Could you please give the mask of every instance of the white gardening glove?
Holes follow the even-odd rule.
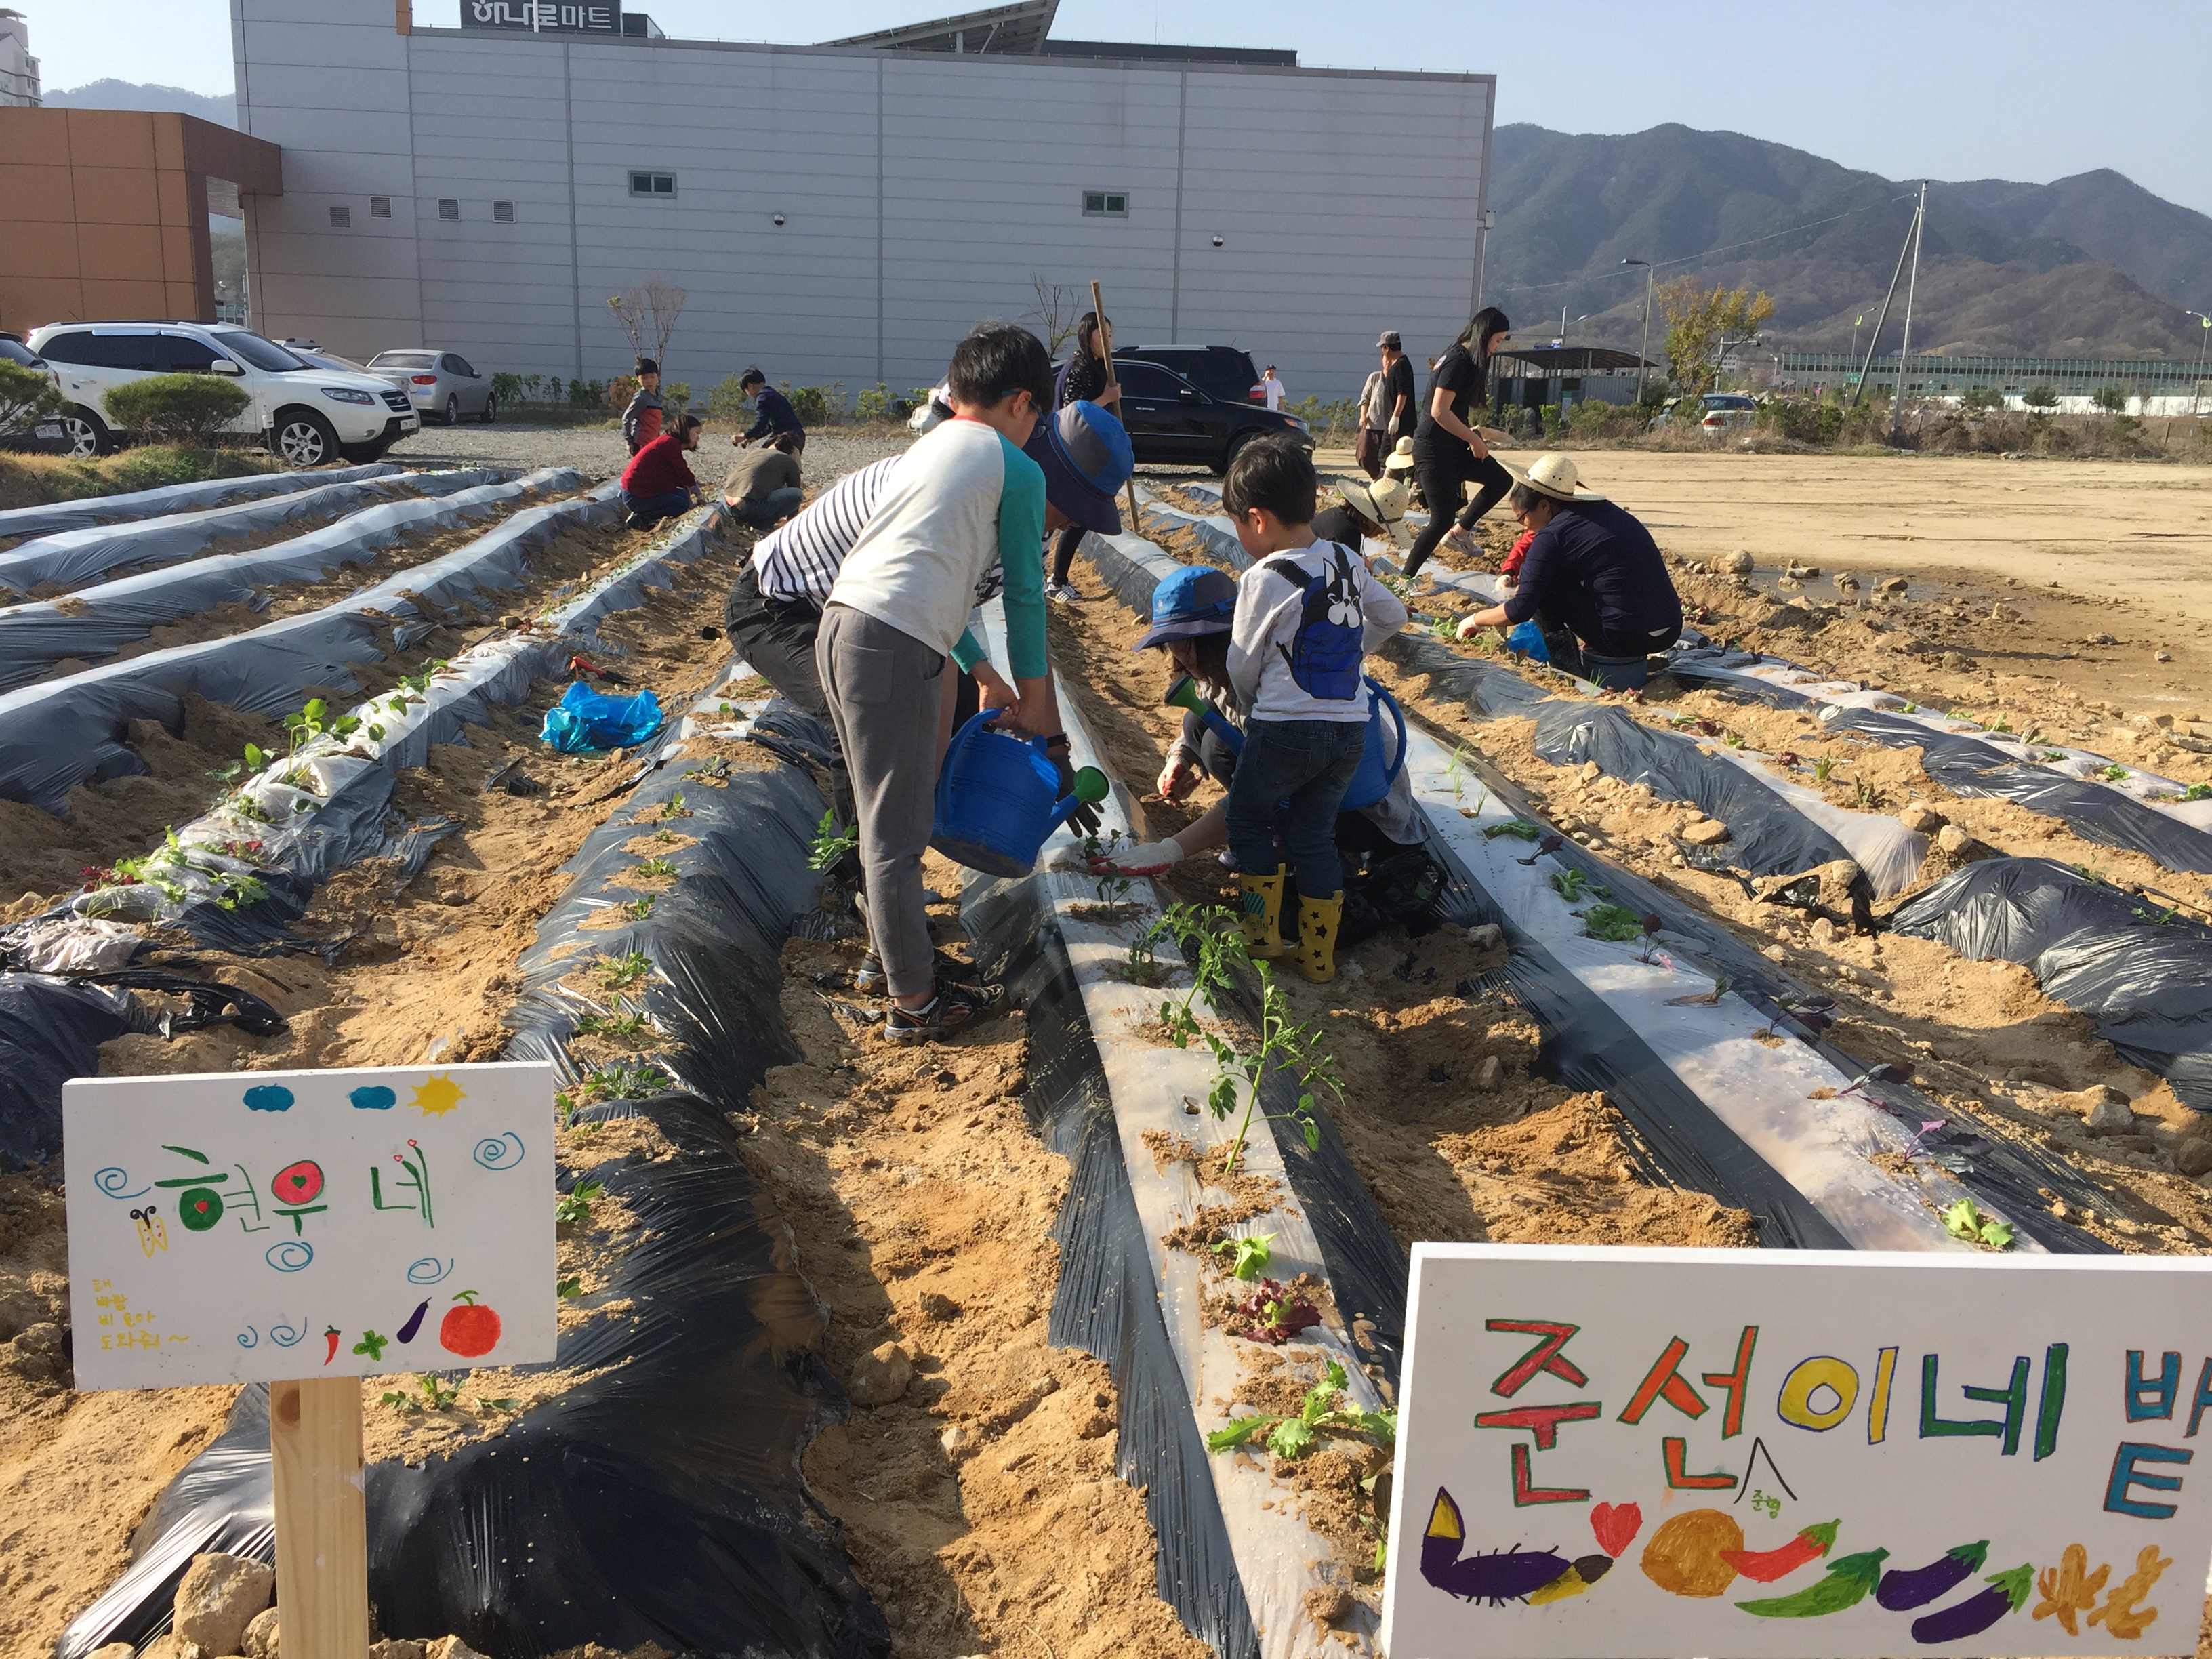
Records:
[[[1094,867],[1110,866],[1128,874],[1150,875],[1160,873],[1179,861],[1183,857],[1183,850],[1178,842],[1170,838],[1158,842],[1142,844],[1097,860]]]

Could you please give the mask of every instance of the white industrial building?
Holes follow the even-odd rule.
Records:
[[[27,23],[21,12],[12,9],[0,8],[0,106],[39,107],[42,103],[39,59],[30,52]]]
[[[689,290],[668,372],[699,388],[754,361],[780,380],[910,388],[939,379],[952,343],[981,317],[1034,319],[1036,279],[1082,291],[1101,281],[1121,341],[1237,344],[1277,365],[1292,398],[1356,393],[1382,328],[1399,328],[1416,358],[1442,351],[1475,303],[1488,184],[1495,76],[1300,69],[1292,54],[1054,40],[1054,0],[1034,0],[852,41],[804,46],[678,41],[611,4],[462,0],[462,29],[413,27],[407,1],[231,0],[240,127],[283,147],[283,194],[246,202],[253,322],[271,336],[307,335],[348,356],[428,343],[512,372],[603,379],[627,368],[629,348],[607,298],[654,274]]]

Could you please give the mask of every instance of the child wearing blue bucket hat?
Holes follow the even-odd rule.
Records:
[[[1158,794],[1170,802],[1183,799],[1206,778],[1230,788],[1246,736],[1249,705],[1231,685],[1226,663],[1239,592],[1237,580],[1209,566],[1186,566],[1162,580],[1153,592],[1152,624],[1132,649],[1163,651],[1178,675],[1165,700],[1186,709],[1182,727],[1155,783]],[[1442,890],[1444,872],[1425,849],[1429,833],[1403,765],[1404,738],[1393,702],[1369,681],[1370,741],[1379,749],[1357,776],[1334,820],[1334,842],[1346,873],[1338,939],[1352,943],[1394,922],[1414,925]],[[1183,829],[1164,839],[1118,853],[1112,865],[1129,873],[1158,874],[1191,856],[1223,846],[1228,837],[1226,796]]]

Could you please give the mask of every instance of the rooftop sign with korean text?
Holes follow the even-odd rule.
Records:
[[[2170,1257],[2020,1256],[1425,1244],[1415,1246],[1388,1560],[1383,1644],[1393,1659],[1628,1659],[1656,1653],[1776,1659],[1919,1654],[2102,1655],[2192,1650],[2212,1547],[2212,1471],[2191,1468],[2212,1399],[2212,1259]]]
[[[81,1390],[280,1380],[553,1360],[556,1334],[552,1076],[549,1065],[530,1063],[77,1079],[64,1088],[75,1376]]]
[[[608,0],[461,0],[460,23],[465,30],[573,33],[622,33],[622,7]]]

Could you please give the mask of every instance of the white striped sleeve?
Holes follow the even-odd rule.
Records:
[[[840,568],[888,487],[901,457],[892,457],[845,476],[828,489],[803,512],[760,540],[752,555],[761,590],[765,596],[784,600],[807,599],[818,606],[825,602]]]

